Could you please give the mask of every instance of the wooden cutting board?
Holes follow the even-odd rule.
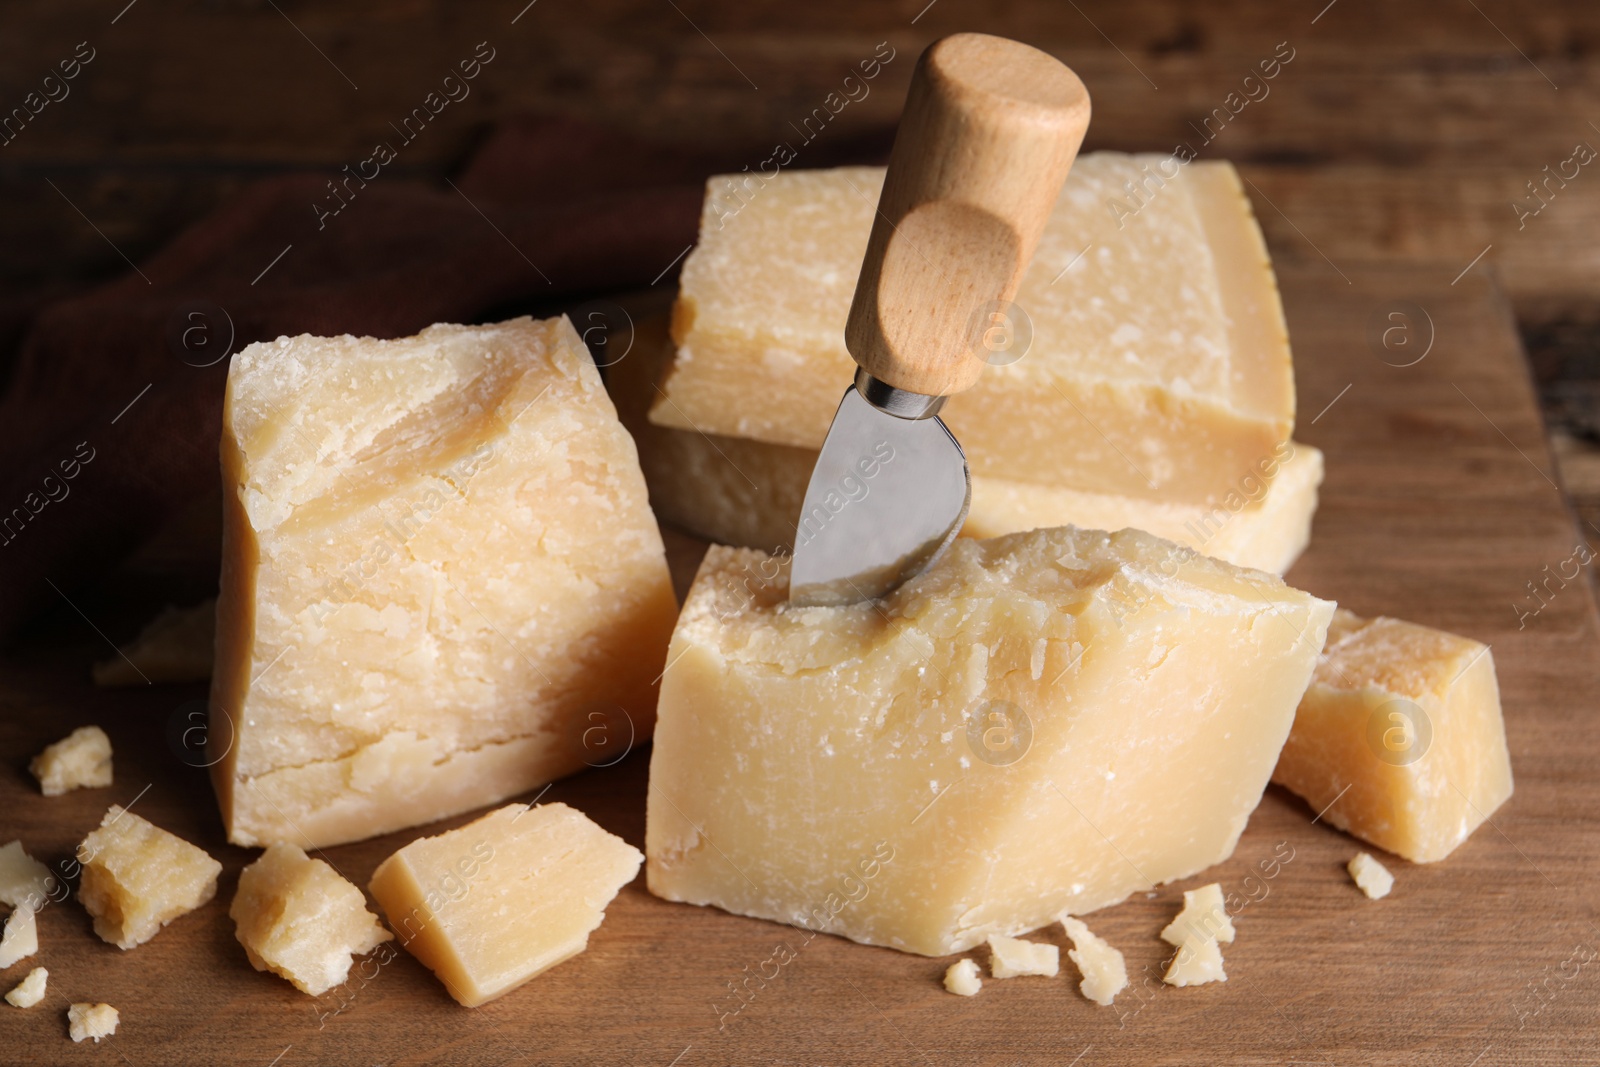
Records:
[[[250,1064],[603,1063],[690,1067],[706,1064],[1194,1064],[1199,1063],[1594,1064],[1600,1056],[1600,630],[1587,576],[1550,590],[1536,615],[1526,586],[1561,568],[1581,539],[1558,488],[1508,307],[1492,277],[1480,269],[1452,283],[1457,267],[1365,269],[1348,263],[1289,270],[1281,278],[1297,356],[1301,439],[1326,451],[1328,472],[1313,545],[1289,579],[1364,614],[1388,613],[1493,643],[1517,783],[1515,797],[1446,862],[1420,868],[1385,855],[1398,881],[1389,899],[1366,901],[1341,869],[1359,844],[1322,823],[1295,796],[1270,788],[1229,863],[1094,915],[1091,926],[1125,952],[1135,984],[1107,1009],[1079,996],[1075,976],[988,983],[975,999],[950,997],[939,985],[946,962],[919,958],[652,898],[639,880],[622,892],[585,953],[498,1002],[464,1010],[409,956],[355,973],[345,990],[315,1000],[248,966],[225,911],[249,852],[226,846],[204,772],[185,765],[167,739],[204,686],[102,692],[87,684],[87,663],[110,652],[91,628],[10,650],[0,664],[0,843],[17,836],[44,862],[59,863],[114,800],[209,850],[225,864],[218,899],[129,953],[98,941],[77,901],[49,905],[39,917],[40,954],[0,976],[8,988],[35,962],[51,969],[48,1000],[26,1013],[0,1005],[0,1063]],[[1157,937],[1186,888],[1213,879],[1244,899],[1225,983],[1179,991],[1158,982],[1167,948]],[[30,755],[83,722],[103,725],[116,745],[116,785],[43,799],[25,770]],[[648,749],[611,768],[559,782],[544,796],[574,805],[642,848]],[[121,1031],[101,1047],[68,1042],[64,1010],[71,1000],[107,1001],[122,1011]],[[326,858],[358,884],[414,831],[327,850]],[[689,577],[704,545],[676,535],[669,539],[680,583]],[[1376,342],[1392,310],[1410,310],[1410,347]],[[729,990],[754,975],[742,1000]]]

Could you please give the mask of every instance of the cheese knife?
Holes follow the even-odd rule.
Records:
[[[1015,294],[1081,143],[1091,113],[1087,91],[1072,70],[1041,50],[1007,39],[969,32],[940,39],[923,52],[914,71],[845,330],[846,344],[859,369],[846,390],[812,473],[797,526],[790,575],[790,603],[805,606],[845,604],[882,597],[934,563],[958,534],[970,504],[970,476],[963,451],[937,414],[946,398],[975,384],[986,364],[993,330],[1008,325]]]

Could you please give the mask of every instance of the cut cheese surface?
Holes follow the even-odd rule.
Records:
[[[1287,336],[1269,259],[1235,171],[1226,163],[1175,164],[1169,157],[1100,152],[1077,159],[1014,303],[1030,322],[1031,343],[1023,356],[994,358],[976,386],[947,403],[943,416],[966,450],[975,473],[1124,495],[1215,503],[1293,430],[1294,390]],[[731,218],[708,195],[698,246],[685,262],[673,324],[678,355],[651,416],[663,425],[818,449],[855,367],[844,346],[843,331],[882,182],[878,167],[782,173]],[[1116,209],[1130,202],[1127,182],[1144,189],[1137,212]]]
[[[93,919],[95,932],[104,940],[125,950],[148,941],[170,922],[214,898],[222,865],[200,848],[114,804],[103,817],[101,826],[86,836],[76,852],[83,869],[78,898]]]
[[[531,807],[513,803],[449,833],[414,841],[383,861],[369,885],[405,948],[431,969],[459,1003],[472,1008],[502,995],[552,967],[584,951],[590,934],[601,925],[606,906],[637,873],[644,855],[567,805],[554,803]]]
[[[1203,505],[1076,489],[976,474],[963,536],[985,538],[1064,524],[1111,531],[1133,526],[1229,562],[1281,574],[1289,568],[1308,544],[1324,468],[1322,453],[1309,445],[1285,441],[1265,456],[1216,504]],[[638,323],[633,351],[607,371],[607,381],[624,424],[636,438],[654,509],[664,519],[719,544],[789,551],[817,452],[812,449],[657,425],[647,419],[663,357],[671,353],[656,319]]]
[[[650,735],[658,677],[677,606],[635,450],[569,321],[523,319],[482,327],[437,326],[402,340],[286,338],[242,350],[231,363],[224,421],[225,544],[210,741],[224,752],[212,770],[231,842],[248,845],[284,841],[328,846],[426,822],[523,792],[600,759],[586,747],[598,714],[637,740]]]
[[[1273,777],[1301,796],[1331,824],[1414,862],[1433,862],[1448,855],[1512,795],[1513,782],[1492,652],[1482,642],[1391,618],[1366,619],[1340,610]]]
[[[1315,661],[1333,607],[1260,572],[1242,570],[1134,530],[1111,534],[1062,528],[981,541],[958,540],[942,561],[880,602],[834,608],[790,608],[785,570],[760,552],[713,547],[704,560],[675,632],[652,757],[647,829],[649,887],[655,894],[934,956],[1043,927],[1066,911],[1081,915],[1228,857],[1265,785]]]

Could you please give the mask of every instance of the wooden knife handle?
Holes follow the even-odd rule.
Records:
[[[950,395],[972,386],[985,366],[984,334],[996,323],[992,312],[1009,308],[1083,138],[1090,116],[1090,101],[1083,83],[1070,69],[1046,53],[1016,41],[965,32],[938,40],[923,53],[915,68],[846,328],[846,344],[859,365],[874,377],[897,388],[930,395]]]

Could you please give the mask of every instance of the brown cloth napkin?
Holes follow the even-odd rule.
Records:
[[[676,264],[695,238],[705,176],[750,162],[638,142],[586,124],[550,118],[524,118],[499,127],[454,180],[439,188],[380,173],[368,182],[339,175],[296,175],[264,180],[186,231],[132,274],[95,290],[43,305],[26,327],[0,407],[0,640],[11,637],[32,612],[102,574],[174,511],[217,488],[221,401],[229,353],[255,341],[303,333],[404,337],[436,322],[485,322],[594,293],[674,284]],[[808,153],[808,167],[884,158],[889,140],[882,132]]]

